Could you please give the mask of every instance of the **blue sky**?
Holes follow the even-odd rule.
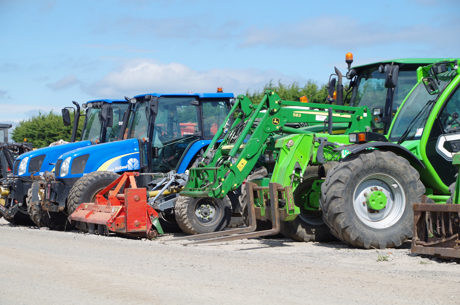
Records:
[[[346,52],[353,52],[356,64],[368,63],[383,59],[410,57],[460,57],[458,36],[460,27],[456,19],[460,6],[459,0],[341,1],[276,1],[138,0],[74,1],[44,0],[0,0],[0,122],[18,122],[42,111],[47,112],[53,109],[58,112],[74,100],[80,103],[99,98],[118,98],[152,92],[214,92],[219,85],[227,92],[243,93],[247,90],[259,90],[270,80],[303,84],[310,79],[324,85],[335,65],[344,72],[346,68],[344,61]]]

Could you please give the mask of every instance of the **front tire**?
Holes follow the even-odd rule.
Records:
[[[412,203],[421,202],[421,196],[425,193],[425,188],[421,182],[419,173],[411,166],[407,160],[391,152],[375,150],[373,151],[351,156],[343,160],[335,167],[328,172],[326,180],[322,185],[322,205],[324,218],[334,234],[343,241],[355,247],[368,248],[377,248],[398,247],[413,234],[413,217]],[[381,206],[373,205],[370,198],[383,194],[386,202]]]
[[[184,233],[191,234],[198,234],[209,233],[223,230],[229,224],[231,216],[231,202],[227,196],[222,200],[217,198],[205,197],[198,198],[190,197],[180,196],[175,205],[175,215],[177,223]]]

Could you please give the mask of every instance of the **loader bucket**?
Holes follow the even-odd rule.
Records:
[[[460,213],[460,204],[430,204],[422,203],[413,205],[414,215],[414,235],[412,241],[411,252],[416,254],[427,255],[448,259],[460,259],[459,223]]]
[[[94,203],[83,203],[69,216],[69,220],[79,229],[91,233],[107,234],[113,232],[132,236],[152,238],[163,232],[158,221],[158,214],[147,202],[147,190],[144,188],[137,188],[134,177],[138,173],[125,173],[98,194]],[[114,191],[110,190],[115,186]]]

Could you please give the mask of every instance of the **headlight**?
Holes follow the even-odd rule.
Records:
[[[66,176],[69,172],[69,169],[71,157],[67,157],[62,163],[60,170],[60,176],[62,177]]]
[[[29,158],[30,157],[24,157],[26,158],[22,159],[19,165],[18,171],[18,175],[22,175],[26,173],[27,165]]]

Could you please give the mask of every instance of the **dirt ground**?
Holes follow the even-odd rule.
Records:
[[[222,243],[186,246],[166,241],[171,235],[152,241],[90,235],[73,232],[57,232],[35,228],[11,226],[2,219],[0,223],[0,304],[271,304],[459,304],[460,264],[453,262],[411,255],[409,242],[402,249],[372,250],[352,249],[341,243],[299,243],[279,238],[242,240]]]

